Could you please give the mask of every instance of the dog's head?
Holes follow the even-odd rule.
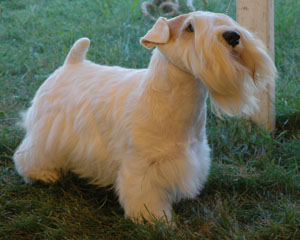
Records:
[[[193,12],[168,20],[160,17],[154,25],[141,40],[141,44],[148,48],[157,47],[169,61],[182,70],[187,72],[203,82],[209,91],[213,108],[217,114],[224,113],[231,115],[240,113],[251,114],[257,109],[256,99],[253,94],[259,89],[263,89],[268,84],[273,84],[276,74],[276,69],[263,44],[257,38],[226,15],[208,12]]]

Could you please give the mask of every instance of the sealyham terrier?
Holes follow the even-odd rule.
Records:
[[[57,181],[61,174],[70,171],[99,186],[113,185],[126,216],[134,220],[161,218],[169,221],[172,217],[172,203],[184,198],[194,198],[201,191],[208,176],[210,167],[210,149],[207,142],[206,131],[206,100],[209,95],[213,111],[218,115],[248,115],[258,110],[255,93],[269,84],[274,84],[276,69],[264,46],[257,38],[226,15],[207,12],[193,12],[170,19],[160,18],[140,41],[143,46],[150,49],[156,46],[147,69],[127,69],[119,67],[102,66],[84,59],[89,46],[89,38],[80,38],[72,47],[62,67],[56,70],[42,85],[37,92],[30,107],[24,115],[23,124],[27,133],[14,155],[14,163],[19,174],[28,182],[41,181],[47,183]]]

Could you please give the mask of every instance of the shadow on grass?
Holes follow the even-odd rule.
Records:
[[[276,120],[276,127],[277,129],[276,134],[280,134],[285,131],[285,134],[286,138],[291,138],[289,137],[295,136],[300,138],[300,112],[289,113],[291,114],[282,115],[278,116]]]

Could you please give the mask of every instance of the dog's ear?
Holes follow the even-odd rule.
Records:
[[[168,42],[170,34],[169,26],[168,26],[166,18],[160,17],[156,22],[153,27],[149,30],[145,36],[140,39],[140,43],[145,47],[149,49],[159,44],[163,44]]]

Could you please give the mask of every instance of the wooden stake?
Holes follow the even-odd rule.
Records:
[[[236,11],[237,18],[237,22],[248,29],[252,32],[262,40],[263,40],[269,50],[269,52],[274,60],[274,0],[237,0]],[[250,118],[258,124],[262,124],[266,130],[271,131],[275,130],[275,87],[268,86],[266,91],[258,93],[257,97],[260,101],[259,106],[261,110]]]

